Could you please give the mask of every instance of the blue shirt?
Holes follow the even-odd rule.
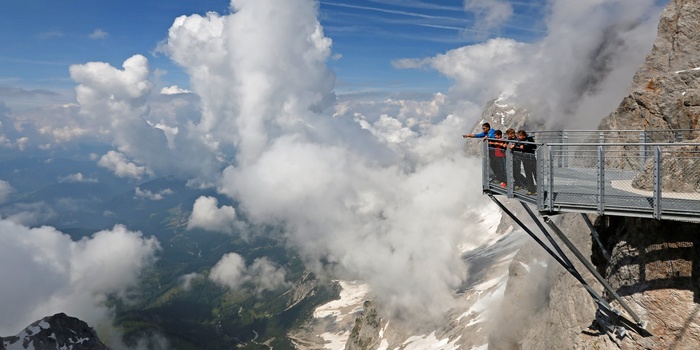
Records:
[[[473,136],[476,138],[481,138],[486,137],[491,138],[495,138],[495,129],[491,128],[488,132],[489,133],[484,132],[478,133]]]

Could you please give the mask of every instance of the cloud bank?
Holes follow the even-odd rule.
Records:
[[[247,283],[253,283],[258,293],[267,290],[274,290],[283,287],[288,287],[289,283],[285,281],[285,271],[277,266],[265,257],[256,259],[250,266],[246,267],[243,257],[235,253],[228,253],[210,270],[209,279],[214,282],[229,289],[236,290]],[[186,283],[192,279],[191,275],[186,275]]]
[[[486,101],[499,97],[508,98],[512,103],[528,107],[533,117],[546,122],[550,128],[595,128],[600,120],[614,110],[620,102],[634,75],[651,49],[662,7],[652,0],[613,0],[591,1],[564,0],[550,2],[548,15],[545,20],[546,34],[543,38],[526,43],[504,38],[492,38],[483,43],[458,48],[430,58],[404,59],[394,61],[394,66],[400,68],[431,67],[455,82],[448,95],[451,101],[465,99],[474,101],[482,106]],[[507,5],[494,1],[467,1],[464,8],[473,12],[488,27],[506,24]],[[460,106],[456,101],[452,106]]]
[[[143,237],[140,232],[133,232],[119,225],[110,230],[101,231],[79,241],[72,241],[70,237],[50,227],[29,228],[0,218],[0,275],[4,277],[0,289],[0,335],[14,335],[27,325],[47,315],[63,312],[82,319],[92,325],[111,324],[111,310],[104,304],[108,295],[114,294],[125,299],[127,290],[136,285],[139,273],[154,262],[156,252],[160,249],[157,239]]]

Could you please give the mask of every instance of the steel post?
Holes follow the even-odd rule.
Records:
[[[605,191],[605,168],[604,149],[603,145],[598,145],[598,155],[597,178],[597,213],[603,216],[605,207],[604,205]]]
[[[662,198],[662,155],[660,146],[654,146],[654,162],[653,175],[654,173],[653,182],[653,192],[654,214],[655,219],[661,219],[662,204],[661,206]]]

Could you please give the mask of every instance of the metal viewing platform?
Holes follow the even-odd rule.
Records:
[[[540,213],[550,215],[565,212],[574,212],[700,222],[700,144],[685,141],[700,136],[700,130],[673,130],[641,131],[626,130],[622,131],[545,131],[531,132],[535,137],[537,149],[535,154],[519,153],[506,149],[504,163],[505,181],[494,174],[493,164],[498,161],[483,142],[483,190],[485,194],[502,195],[534,205]],[[529,194],[522,181],[522,168],[515,169],[520,163],[519,159],[532,162],[536,169],[536,194]]]
[[[581,214],[605,259],[609,256],[587,214],[608,215],[700,222],[700,144],[696,141],[700,135],[700,130],[606,130],[584,131],[544,131],[530,132],[537,142],[497,139],[484,139],[482,163],[483,191],[515,222],[583,286],[598,306],[592,327],[601,333],[624,338],[630,330],[645,337],[652,335],[646,328],[647,323],[636,314],[552,220],[551,216],[567,212]],[[561,248],[559,242],[563,243],[575,257],[605,289],[610,297],[619,303],[627,315],[616,309],[592,287],[587,282]],[[549,243],[545,242],[537,235],[516,215],[497,199],[499,195],[518,200]],[[530,145],[531,152],[512,150],[511,145]],[[535,206],[549,230],[545,227],[529,205]],[[504,148],[491,145],[499,142]]]

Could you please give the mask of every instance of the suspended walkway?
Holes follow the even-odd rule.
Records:
[[[678,130],[540,131],[529,133],[536,138],[534,143],[497,139],[484,139],[482,163],[483,192],[519,225],[584,287],[598,306],[594,326],[601,332],[623,337],[631,330],[643,336],[651,336],[645,324],[619,296],[588,260],[573,244],[552,220],[552,216],[563,213],[580,213],[604,255],[609,260],[608,254],[587,214],[607,215],[700,222],[700,144],[696,141],[700,135],[700,129]],[[550,230],[571,252],[621,306],[627,315],[614,308],[587,283],[553,237]],[[499,200],[498,195],[519,201],[549,244],[545,242]],[[509,146],[502,152],[498,152],[488,144],[505,141],[517,144],[536,145],[535,153],[514,152]],[[533,181],[528,181],[527,172],[534,172]],[[537,213],[542,217],[549,230],[538,220]]]

